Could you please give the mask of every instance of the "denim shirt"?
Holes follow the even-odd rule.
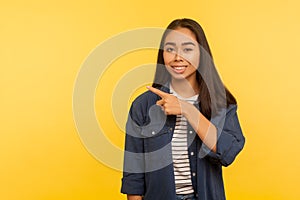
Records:
[[[125,148],[123,174],[121,192],[125,194],[142,195],[144,200],[175,200],[176,198],[171,142],[176,121],[176,115],[164,115],[159,106],[156,106],[156,101],[161,98],[152,92],[148,91],[138,97],[132,104],[128,117],[126,128]],[[218,136],[216,153],[212,152],[200,139],[194,130],[188,122],[188,152],[190,163],[192,183],[197,199],[204,200],[221,200],[225,199],[225,195],[222,174],[222,166],[227,166],[231,164],[237,155],[243,148],[245,141],[238,119],[236,111],[238,106],[230,104],[226,110],[226,116],[222,128],[217,127]],[[167,88],[162,91],[169,92]]]

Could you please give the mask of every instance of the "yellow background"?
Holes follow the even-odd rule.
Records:
[[[7,200],[72,200],[126,199],[124,195],[120,194],[121,172],[101,164],[89,153],[81,142],[74,124],[72,109],[72,93],[77,74],[83,61],[96,46],[112,36],[124,31],[142,27],[165,27],[172,19],[186,17],[193,18],[201,23],[207,35],[217,67],[226,85],[238,99],[240,120],[246,139],[246,146],[233,165],[224,169],[224,175],[227,198],[231,200],[261,199],[284,200],[300,199],[299,181],[300,175],[299,125],[300,101],[299,85],[300,63],[299,59],[300,45],[300,3],[296,0],[255,0],[251,1],[229,0],[168,1],[154,0],[148,2],[133,0],[129,1],[35,1],[1,1],[0,6],[0,96],[0,134],[0,199]],[[120,68],[124,73],[134,66],[155,61],[156,53],[150,50],[128,54],[112,64],[112,69]],[[98,86],[96,98],[96,112],[104,106],[98,92],[110,93],[119,74],[111,74],[111,79],[103,77]],[[107,136],[116,146],[123,147],[124,135],[113,122],[109,109],[105,108],[108,115],[106,126],[111,130]],[[135,95],[144,90],[140,88]],[[100,124],[102,118],[97,114]],[[106,87],[100,88],[103,83]]]

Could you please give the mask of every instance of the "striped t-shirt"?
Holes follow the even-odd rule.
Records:
[[[177,115],[176,120],[175,130],[174,131],[172,141],[172,151],[174,171],[175,184],[176,188],[176,194],[189,194],[194,193],[193,187],[192,186],[191,175],[190,164],[188,156],[187,132],[187,119],[182,115]],[[184,98],[179,95],[175,92],[171,86],[170,87],[170,92],[179,99],[185,100],[186,101],[190,103],[194,103],[198,100],[198,95],[193,96],[189,98]]]

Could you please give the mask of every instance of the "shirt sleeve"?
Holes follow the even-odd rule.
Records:
[[[145,191],[144,179],[145,177],[144,168],[145,170],[144,151],[144,142],[141,136],[140,131],[141,131],[140,127],[141,113],[135,105],[132,105],[129,113],[127,122],[126,126],[125,147],[124,155],[123,176],[122,181],[121,192],[125,194],[139,195],[143,195]]]
[[[218,137],[217,140],[217,149],[216,153],[211,151],[203,142],[200,151],[200,155],[208,156],[209,160],[214,163],[219,164],[226,166],[230,165],[235,159],[238,154],[243,148],[245,143],[245,139],[242,132],[238,118],[237,113],[237,105],[230,105],[227,109],[225,120],[223,126],[218,126],[216,125]]]

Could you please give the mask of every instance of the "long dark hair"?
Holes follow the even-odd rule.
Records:
[[[183,18],[185,19],[177,19],[173,21],[169,24],[162,37],[158,53],[156,70],[153,84],[152,86],[156,88],[160,88],[164,86],[171,81],[171,76],[166,69],[163,56],[164,46],[165,39],[169,32],[178,28],[187,28],[192,31],[195,35],[200,47],[200,62],[198,68],[196,72],[196,78],[198,82],[200,91],[198,99],[199,103],[199,107],[201,112],[206,118],[210,119],[213,117],[212,114],[219,109],[224,107],[224,103],[227,107],[231,104],[235,104],[237,103],[235,98],[223,84],[219,77],[214,65],[212,54],[204,32],[201,26],[195,21],[191,19]],[[220,93],[224,93],[223,97]]]

